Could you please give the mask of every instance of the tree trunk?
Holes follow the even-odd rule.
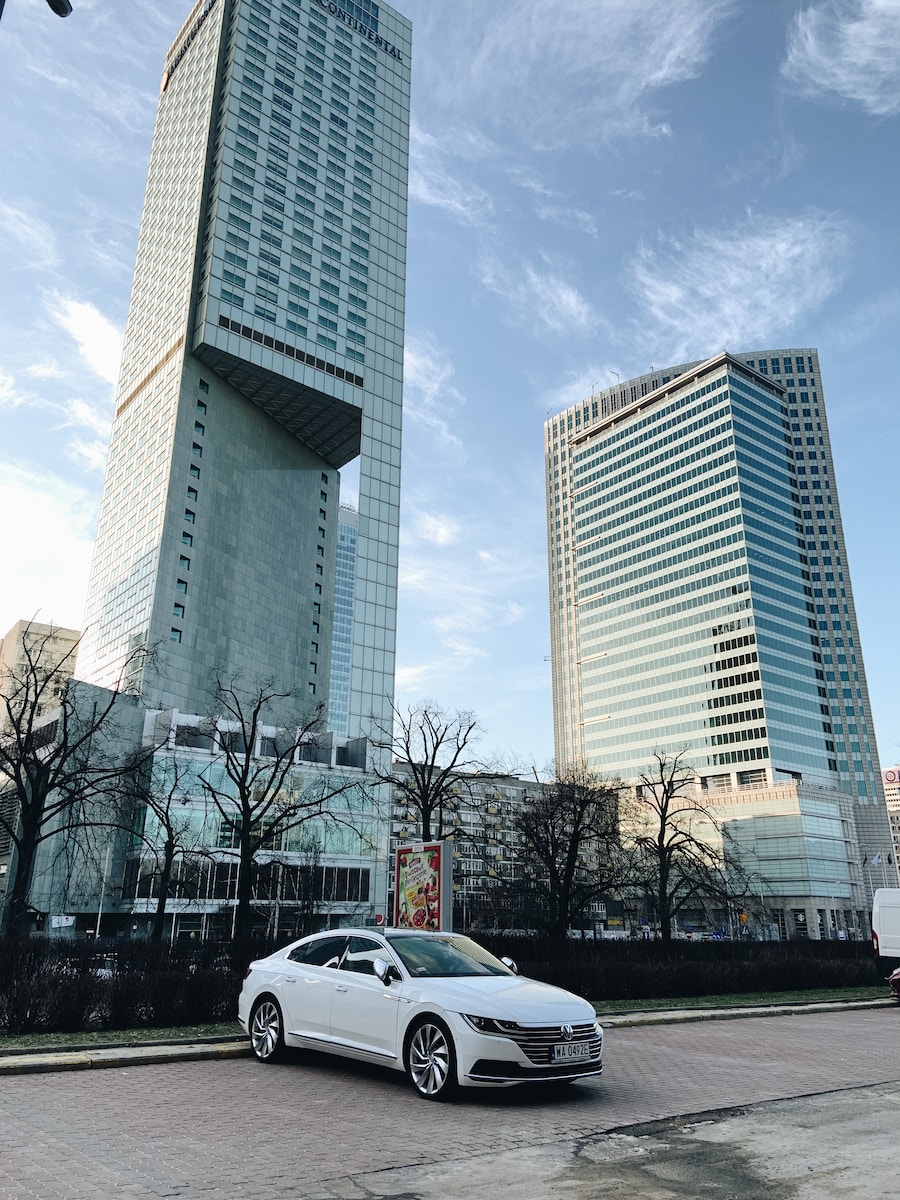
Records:
[[[11,937],[26,937],[30,935],[32,920],[31,911],[28,902],[38,843],[38,822],[33,814],[23,814],[20,825],[20,833],[15,852],[16,869],[12,886],[9,893],[8,912],[8,930]]]
[[[172,870],[175,854],[175,847],[172,841],[167,840],[164,847],[164,857],[159,882],[159,893],[150,938],[156,940],[162,940],[164,930],[166,907],[168,895],[168,888],[171,880]]]
[[[245,836],[244,827],[249,823],[244,819],[242,826],[240,846],[239,870],[237,884],[237,901],[234,926],[234,936],[237,941],[250,937],[252,913],[252,882],[254,863],[254,851],[249,838]]]
[[[672,934],[672,922],[671,901],[668,888],[668,871],[661,863],[659,875],[658,904],[659,932],[662,941],[670,942]]]

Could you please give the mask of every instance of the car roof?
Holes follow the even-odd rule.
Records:
[[[334,936],[364,936],[379,935],[430,937],[467,936],[451,930],[421,930],[395,927],[373,926],[353,927],[324,930],[308,936],[308,938],[318,938]]]

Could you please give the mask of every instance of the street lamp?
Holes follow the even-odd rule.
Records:
[[[72,12],[72,5],[69,0],[46,0],[47,4],[58,17],[68,17]],[[0,0],[0,16],[1,18],[6,0]]]

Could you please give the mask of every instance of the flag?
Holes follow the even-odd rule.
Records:
[[[872,860],[872,864],[877,866],[882,864],[882,854],[879,852],[874,855]]]

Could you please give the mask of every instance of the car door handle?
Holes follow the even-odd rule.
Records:
[[[348,992],[349,989],[347,985],[338,984],[334,989],[338,992]]]

